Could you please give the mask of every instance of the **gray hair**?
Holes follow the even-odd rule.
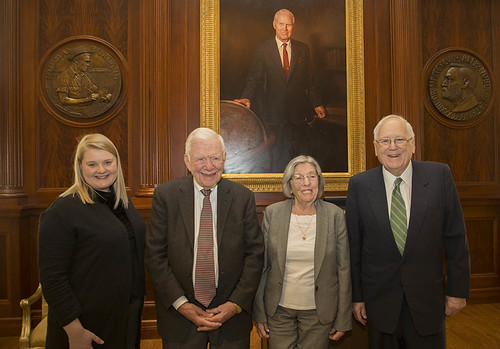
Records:
[[[223,155],[224,160],[226,155],[226,153],[224,141],[221,135],[212,130],[208,128],[201,127],[192,131],[188,136],[185,145],[185,153],[190,160],[190,156],[191,146],[193,142],[201,141],[205,141],[215,139],[219,140],[222,149]]]
[[[408,134],[409,138],[414,139],[415,135],[413,129],[411,125],[406,119],[401,116],[393,114],[385,116],[381,119],[375,127],[373,132],[374,138],[374,142],[378,139],[378,135],[380,127],[388,120],[391,119],[395,119],[399,120],[405,124],[407,134]]]
[[[276,22],[277,20],[278,15],[290,15],[292,18],[292,24],[296,23],[295,22],[295,18],[292,12],[287,9],[284,8],[277,11],[274,16],[273,22]]]
[[[318,191],[317,198],[320,198],[324,191],[325,184],[325,180],[322,174],[321,168],[318,163],[313,157],[305,155],[299,155],[291,160],[286,167],[283,174],[282,185],[282,190],[285,196],[289,198],[293,198],[293,195],[290,182],[292,177],[294,174],[296,166],[300,164],[307,163],[313,165],[315,169],[318,176]]]

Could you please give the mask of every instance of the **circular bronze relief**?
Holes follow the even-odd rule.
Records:
[[[102,123],[114,115],[124,98],[122,75],[124,60],[120,54],[108,43],[100,39],[86,36],[67,39],[53,47],[43,59],[41,67],[41,94],[43,103],[50,113],[62,122],[76,126],[91,126]]]
[[[430,59],[424,70],[426,74],[427,92],[426,107],[436,119],[442,123],[457,127],[469,127],[479,122],[491,107],[492,97],[492,78],[491,71],[487,65],[478,55],[471,51],[462,49],[447,49],[440,52]]]

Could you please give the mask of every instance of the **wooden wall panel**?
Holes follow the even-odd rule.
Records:
[[[0,230],[0,302],[8,299],[8,292],[9,278],[8,276],[9,268],[8,249],[9,245],[8,240],[8,232]]]
[[[472,274],[480,274],[497,273],[495,259],[495,252],[498,252],[498,247],[496,243],[498,241],[498,237],[495,231],[495,227],[499,224],[495,219],[489,218],[483,219],[468,219],[466,223],[467,234],[468,236],[471,255],[471,270]]]
[[[425,141],[422,146],[424,159],[448,163],[452,170],[455,179],[458,183],[469,184],[494,184],[498,194],[499,178],[497,165],[499,161],[498,151],[492,151],[498,148],[498,110],[495,106],[481,122],[472,127],[464,129],[458,129],[442,125],[433,118],[426,109],[424,115]],[[453,47],[472,50],[478,54],[496,73],[493,77],[496,81],[500,81],[500,75],[497,67],[500,57],[494,57],[492,49],[498,45],[498,40],[493,40],[494,29],[492,25],[492,18],[496,16],[492,11],[492,1],[488,0],[472,1],[453,1],[453,7],[438,0],[427,0],[422,2],[422,29],[423,45],[422,50],[424,63],[442,49]]]
[[[375,155],[373,145],[373,130],[379,120],[384,116],[392,113],[392,68],[390,63],[391,59],[391,47],[390,2],[387,0],[381,1],[364,1],[364,12],[363,17],[364,21],[365,59],[365,102],[366,168],[369,169],[378,166],[379,162]]]
[[[52,0],[39,1],[39,7],[36,17],[38,40],[36,41],[38,48],[35,63],[40,66],[43,59],[52,47],[68,37],[76,37],[84,35],[90,35],[108,41],[127,61],[129,5],[127,1],[96,1],[78,0],[69,2]],[[109,122],[97,127],[86,128],[74,127],[59,122],[38,100],[37,105],[36,121],[38,125],[33,149],[37,149],[36,158],[37,189],[67,188],[72,182],[72,168],[71,161],[78,138],[87,133],[98,132],[105,134],[116,144],[125,166],[128,158],[128,107],[127,103]],[[128,70],[122,71],[124,81],[127,81]],[[124,86],[122,93],[128,89]],[[46,88],[42,85],[39,89]]]
[[[20,93],[21,89],[19,56],[21,51],[20,31],[21,25],[21,7],[18,1],[5,1],[0,3],[0,102],[0,145],[0,198],[17,197],[25,196],[22,172],[22,126]]]

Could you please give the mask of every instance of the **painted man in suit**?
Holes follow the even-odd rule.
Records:
[[[364,325],[368,323],[370,348],[408,348],[445,349],[445,316],[452,316],[464,308],[470,292],[470,258],[462,210],[450,169],[447,165],[433,162],[411,161],[415,148],[415,136],[411,126],[402,116],[390,115],[380,120],[374,131],[374,147],[381,166],[353,176],[349,183],[346,212],[350,244],[354,317]],[[446,280],[443,258],[443,250],[446,262]]]
[[[152,211],[146,241],[146,263],[155,291],[156,308],[159,332],[166,348],[179,348],[205,349],[208,343],[217,348],[248,348],[252,322],[251,317],[252,301],[258,286],[263,265],[263,239],[256,213],[253,193],[241,185],[222,178],[225,159],[225,149],[222,137],[210,129],[198,128],[191,133],[187,139],[184,160],[191,175],[170,181],[155,188]]]
[[[286,9],[280,9],[274,16],[273,27],[275,31],[275,37],[262,43],[258,47],[241,99],[235,100],[250,108],[260,88],[264,90],[263,110],[261,116],[268,132],[275,134],[275,141],[271,151],[271,172],[282,172],[289,160],[294,157],[307,152],[306,146],[307,142],[306,135],[307,124],[314,111],[318,117],[322,118],[327,114],[316,89],[316,83],[308,45],[304,43],[291,38],[295,19],[293,13]]]

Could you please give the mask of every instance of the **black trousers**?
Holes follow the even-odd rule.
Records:
[[[163,339],[162,343],[163,349],[206,349],[209,342],[210,344],[210,349],[248,349],[250,345],[250,335],[245,336],[238,340],[234,341],[229,341],[222,336],[220,330],[218,330],[207,332],[198,332],[195,325],[190,326],[189,334],[183,342],[169,342]]]
[[[443,327],[441,332],[430,336],[423,336],[419,335],[413,323],[407,302],[406,297],[403,297],[403,301],[399,321],[395,333],[390,334],[381,332],[370,326],[368,326],[370,349],[446,349],[446,330],[444,321],[443,323]]]

